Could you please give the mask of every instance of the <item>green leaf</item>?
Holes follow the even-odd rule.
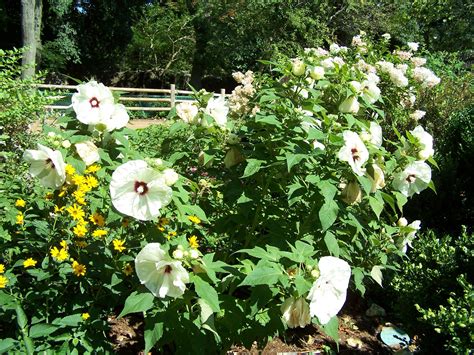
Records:
[[[329,252],[336,257],[339,257],[340,253],[340,250],[337,239],[332,233],[328,231],[325,235],[324,240]]]
[[[12,296],[2,291],[0,291],[0,306],[5,309],[15,309],[16,305],[16,299]]]
[[[352,269],[352,273],[354,276],[354,282],[357,290],[359,290],[363,296],[366,290],[364,284],[363,285],[364,274],[363,270],[360,268],[354,268]]]
[[[275,115],[261,116],[263,115],[257,115],[255,119],[255,122],[268,124],[271,125],[279,127],[281,127],[281,123],[277,118]]]
[[[263,259],[271,261],[278,261],[280,258],[280,254],[278,249],[268,249],[266,250],[258,246],[255,247],[251,249],[242,249],[237,252],[239,252],[248,254],[259,259]]]
[[[153,305],[154,295],[148,292],[142,293],[135,291],[130,294],[127,298],[125,302],[124,308],[120,314],[119,314],[118,318],[120,318],[127,314],[131,313],[142,312],[149,310]]]
[[[247,161],[247,165],[244,171],[242,178],[245,178],[253,175],[259,171],[263,162],[262,160],[252,159],[248,159]]]
[[[322,329],[324,333],[330,337],[336,342],[338,347],[339,347],[339,334],[338,330],[339,326],[338,318],[339,317],[335,316],[331,318],[329,322],[324,325],[321,326]]]
[[[73,327],[77,326],[81,321],[82,323],[82,317],[80,313],[76,313],[62,318],[55,319],[53,322],[54,325],[69,326]]]
[[[316,182],[321,194],[324,198],[326,202],[331,201],[333,200],[338,190],[336,186],[335,186],[330,182],[326,180]]]
[[[398,207],[400,211],[403,211],[403,207],[407,202],[408,201],[407,197],[399,192],[394,192],[396,198],[397,204]]]
[[[312,285],[312,283],[310,281],[306,280],[306,278],[299,274],[295,276],[294,281],[295,287],[300,297],[304,295],[311,289]]]
[[[212,311],[216,313],[220,311],[219,300],[217,292],[211,285],[196,275],[193,279],[194,284],[196,292],[200,298],[204,299],[209,306],[211,307]]]
[[[0,339],[0,354],[2,354],[6,353],[11,349],[15,347],[18,343],[18,341],[11,338]]]
[[[381,201],[378,199],[372,196],[369,196],[369,203],[373,211],[379,220],[379,218],[384,206],[383,201],[383,200]]]
[[[147,354],[153,347],[156,343],[156,342],[160,340],[163,335],[164,323],[159,321],[156,321],[152,322],[148,319],[146,319],[145,331],[144,332],[145,345],[145,349],[144,353]]]
[[[277,264],[263,260],[256,265],[254,270],[249,273],[239,286],[243,286],[268,285],[272,285],[278,282],[279,277],[283,275],[282,271]]]
[[[20,304],[17,304],[15,309],[17,317],[17,323],[20,329],[24,329],[28,324],[28,319],[23,309]]]
[[[374,265],[376,266],[373,266],[370,274],[373,279],[382,287],[383,287],[382,283],[383,277],[382,270],[383,266],[378,265]]]
[[[201,318],[201,322],[204,323],[212,316],[214,312],[213,311],[210,305],[202,298],[201,298],[199,299],[198,300],[198,304],[200,305],[201,311],[201,315],[200,313]]]
[[[371,192],[372,187],[372,183],[370,179],[364,176],[357,176],[357,179],[361,185],[365,193],[365,194],[369,195]]]
[[[301,154],[285,153],[287,165],[288,172],[290,172],[291,168],[295,165],[301,162],[306,156],[307,155]]]
[[[43,323],[32,325],[29,331],[29,335],[31,338],[35,338],[47,336],[56,331],[59,327],[55,325]]]
[[[332,200],[325,202],[319,211],[319,216],[321,224],[323,231],[324,231],[331,227],[336,220],[337,218],[339,208],[337,204],[337,203]]]

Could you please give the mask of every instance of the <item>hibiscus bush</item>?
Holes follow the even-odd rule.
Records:
[[[32,352],[40,351],[93,352],[108,350],[107,319],[110,315],[127,316],[134,313],[143,316],[145,353],[154,347],[184,354],[203,349],[212,353],[237,343],[246,345],[312,322],[337,341],[338,313],[344,304],[349,283],[363,294],[367,288],[382,285],[384,269],[393,269],[420,227],[420,221],[406,221],[402,211],[409,198],[432,186],[430,164],[434,166],[432,137],[415,121],[414,94],[438,84],[439,79],[425,66],[422,58],[414,59],[415,43],[389,54],[387,39],[376,45],[362,35],[354,38],[351,49],[333,44],[328,51],[321,48],[308,49],[298,58],[281,57],[264,63],[269,67],[265,74],[234,73],[239,85],[228,98],[201,91],[196,92],[196,101],[179,103],[169,114],[168,134],[159,150],[135,149],[134,132],[125,127],[129,114],[106,87],[94,81],[80,85],[72,98],[72,110],[52,127],[45,127],[40,143],[22,154],[30,172],[21,178],[21,188],[9,191],[3,203],[5,207],[0,276],[0,302],[2,319],[16,319],[17,329],[3,325],[1,348]],[[409,126],[407,131],[399,131],[397,127]]]

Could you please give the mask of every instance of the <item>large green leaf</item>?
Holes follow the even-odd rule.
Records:
[[[332,200],[325,202],[319,211],[319,216],[321,223],[321,224],[323,231],[324,231],[331,227],[336,220],[338,214],[339,208],[336,202]]]
[[[118,318],[120,318],[127,314],[131,313],[142,312],[146,311],[152,308],[153,305],[154,295],[148,292],[143,293],[139,293],[136,291],[132,292],[127,298],[125,302],[124,308],[120,314],[119,314]]]
[[[196,292],[198,296],[205,300],[206,302],[211,308],[213,312],[219,312],[220,310],[218,293],[211,285],[196,275],[192,280],[194,283]]]
[[[339,257],[340,253],[340,250],[339,245],[337,239],[334,235],[334,234],[328,231],[325,235],[324,240],[329,252],[336,257]]]
[[[145,349],[144,353],[147,354],[152,349],[156,342],[160,340],[163,335],[164,323],[159,321],[154,318],[146,319],[144,335],[145,343]]]
[[[247,161],[247,165],[242,176],[242,178],[245,178],[253,175],[259,171],[263,162],[262,160],[252,159],[248,159]]]
[[[262,285],[272,285],[278,282],[279,277],[284,274],[283,273],[280,267],[275,263],[265,261],[261,261],[256,265],[255,269],[250,272],[242,282],[239,286],[243,286],[247,285],[249,286]]]

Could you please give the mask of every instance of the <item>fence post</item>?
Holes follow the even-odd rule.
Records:
[[[171,90],[170,95],[170,106],[172,109],[175,105],[175,84],[171,84],[170,87]]]
[[[222,97],[225,97],[226,92],[225,88],[221,88],[221,89],[220,93]]]

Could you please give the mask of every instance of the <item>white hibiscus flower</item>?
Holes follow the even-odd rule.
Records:
[[[211,98],[208,102],[205,111],[205,113],[211,116],[219,127],[224,128],[227,122],[227,116],[229,111],[229,107],[227,105],[224,97],[222,96],[216,98]]]
[[[88,166],[100,160],[99,151],[97,146],[91,141],[83,141],[85,142],[76,143],[75,146],[77,153],[87,166]]]
[[[162,249],[160,243],[149,243],[138,253],[135,259],[135,267],[137,275],[141,283],[147,287],[155,297],[165,298],[167,296],[175,298],[180,297],[184,292],[186,288],[186,283],[189,283],[189,275],[182,265],[180,261],[174,260]]]
[[[345,260],[330,256],[320,258],[318,265],[320,273],[319,277],[314,283],[307,298],[310,300],[310,316],[316,316],[321,324],[327,324],[333,316],[339,312],[346,300],[347,290],[351,274],[351,270],[349,265]]]
[[[77,87],[78,92],[72,95],[72,106],[77,115],[77,119],[84,124],[95,125],[103,121],[110,119],[115,110],[115,105],[114,98],[111,91],[101,83],[97,83],[96,81],[91,81],[85,84],[82,84]]]
[[[299,327],[303,328],[307,325],[311,323],[310,309],[308,304],[305,299],[301,297],[297,299],[291,297],[286,299],[281,308],[284,320],[289,328],[294,328]]]
[[[196,124],[198,123],[196,120],[198,113],[199,110],[197,106],[192,102],[183,102],[176,105],[176,112],[179,118],[181,118],[184,122],[192,124]]]
[[[418,157],[420,160],[424,160],[428,159],[433,156],[434,152],[433,147],[433,138],[429,133],[424,130],[422,126],[416,126],[410,133],[416,138],[420,148],[418,152]]]
[[[422,161],[415,161],[407,166],[404,170],[396,175],[393,182],[393,186],[403,194],[408,197],[410,197],[416,193],[418,194],[426,188],[431,180],[431,169],[428,164]]]
[[[369,154],[367,149],[357,133],[349,131],[344,131],[343,136],[345,144],[338,153],[338,158],[343,161],[347,161],[353,170],[357,175],[362,176],[365,170],[362,167],[369,158]]]
[[[160,209],[164,207],[170,203],[172,198],[172,191],[168,184],[167,177],[160,171],[153,169],[143,160],[133,160],[119,166],[112,175],[110,186],[110,190],[112,203],[117,210],[126,215],[131,216],[140,220],[151,220],[157,217],[161,214]]]
[[[407,249],[407,245],[408,246],[412,247],[412,242],[416,236],[417,231],[421,228],[421,221],[417,220],[416,220],[411,223],[402,227],[402,235],[397,244],[401,252],[406,253]]]
[[[57,189],[63,185],[66,179],[65,164],[61,152],[53,150],[38,143],[38,150],[27,150],[24,152],[23,159],[31,164],[29,170],[30,174],[38,178],[45,187]]]

